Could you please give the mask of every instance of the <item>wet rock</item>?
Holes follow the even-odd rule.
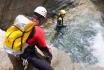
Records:
[[[7,1],[9,0],[0,0],[0,28],[4,29],[8,28],[11,23],[12,25],[12,22],[14,19],[18,14],[22,14],[31,15],[32,14],[35,7],[39,5],[42,5],[44,1],[42,0],[30,0],[32,1],[28,0],[16,0],[18,1],[12,0]]]
[[[104,6],[104,0],[91,0],[94,5],[95,5],[97,9],[103,13],[103,17],[104,15],[104,8],[103,10]]]
[[[0,0],[0,24],[1,22],[0,27],[1,28],[5,30],[13,23],[13,21],[18,14],[24,14],[28,16],[34,15],[33,14],[33,12],[34,8],[40,5],[44,5],[48,10],[50,12],[53,10],[58,10],[62,8],[64,8],[68,6],[73,4],[78,3],[79,0],[53,0],[51,3],[51,0],[30,0],[32,1],[28,0],[17,0],[19,1],[11,0]]]

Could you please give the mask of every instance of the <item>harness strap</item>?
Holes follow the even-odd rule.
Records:
[[[28,39],[34,38],[33,37],[36,31],[34,28],[36,27],[33,27],[32,30],[26,42],[28,41]]]

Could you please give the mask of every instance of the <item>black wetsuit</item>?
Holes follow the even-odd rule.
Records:
[[[56,31],[59,32],[60,32],[63,27],[65,27],[65,25],[63,25],[63,17],[62,16],[58,16],[57,20]]]
[[[54,70],[50,65],[51,58],[43,57],[38,53],[35,47],[36,46],[32,47],[27,47],[24,52],[24,53],[20,55],[21,58],[28,59],[26,60],[39,70]],[[47,47],[46,49],[41,49],[44,53],[48,53],[45,51],[48,51]]]

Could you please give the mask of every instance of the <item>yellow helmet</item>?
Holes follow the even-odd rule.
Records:
[[[66,11],[64,10],[60,10],[59,13],[61,15],[65,15],[66,13]]]

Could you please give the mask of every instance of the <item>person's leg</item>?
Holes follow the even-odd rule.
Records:
[[[38,55],[40,54],[37,54],[36,50],[33,52],[30,51],[28,47],[27,51],[20,55],[21,58],[27,59],[28,62],[33,64],[33,66],[37,68],[39,70],[55,70],[48,64],[49,63],[44,60],[46,59],[41,59]]]
[[[28,61],[34,65],[32,66],[34,66],[39,70],[54,70],[47,62],[38,58],[34,57],[31,57],[27,60],[30,60]]]

